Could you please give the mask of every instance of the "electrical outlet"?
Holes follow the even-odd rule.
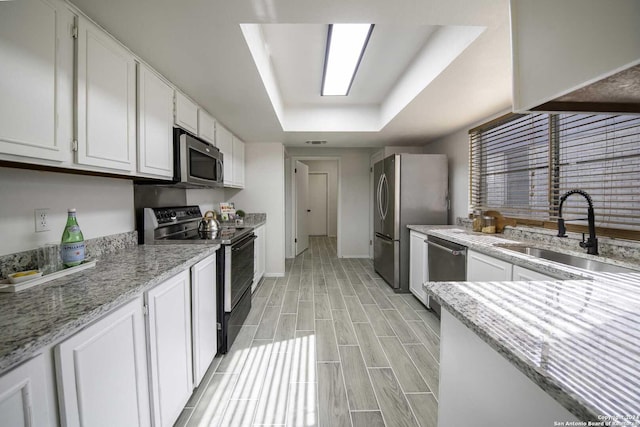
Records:
[[[50,231],[48,220],[49,209],[48,208],[44,209],[35,209],[35,231],[37,232]]]

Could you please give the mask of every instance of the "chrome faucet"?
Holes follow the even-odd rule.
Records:
[[[585,241],[583,232],[583,241],[579,243],[580,247],[587,249],[587,253],[593,255],[598,255],[598,242],[596,237],[595,224],[595,218],[592,199],[589,194],[582,190],[575,189],[567,192],[560,198],[558,226],[558,237],[567,237],[565,225],[565,221],[562,217],[562,207],[566,199],[573,194],[578,194],[584,196],[588,203],[588,218],[587,216],[589,234],[589,238]]]

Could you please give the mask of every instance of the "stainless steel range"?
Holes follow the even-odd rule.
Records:
[[[218,347],[219,353],[226,353],[235,339],[251,309],[251,288],[254,270],[254,241],[256,237],[251,227],[223,227],[213,236],[198,231],[202,215],[199,206],[183,206],[179,207],[144,208],[144,244],[220,244],[221,248],[216,252],[217,266]]]

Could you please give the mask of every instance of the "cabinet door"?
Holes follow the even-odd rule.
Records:
[[[206,111],[202,109],[198,109],[198,137],[208,142],[213,145],[216,145],[215,138],[215,121]]]
[[[559,280],[551,276],[547,275],[531,270],[525,268],[520,266],[514,265],[513,268],[512,281],[550,281]]]
[[[217,341],[216,280],[216,257],[212,255],[193,266],[191,270],[191,278],[192,296],[191,300],[192,314],[193,367],[194,387],[199,385],[217,352]]]
[[[142,309],[142,300],[138,298],[114,311],[57,346],[55,350],[57,379],[59,394],[61,424],[67,426],[150,426],[144,320]]]
[[[252,292],[254,291],[264,275],[266,268],[266,226],[263,225],[256,228],[254,232],[257,238],[254,242],[254,280],[252,286]]]
[[[189,272],[185,271],[146,292],[148,311],[147,323],[149,352],[149,365],[154,426],[170,426],[174,424],[192,392],[193,386],[191,335],[190,285]]]
[[[57,161],[70,160],[71,156],[73,97],[73,51],[74,45],[72,36],[73,16],[59,1],[34,0],[2,2],[0,12],[0,82],[3,82],[0,98],[0,153]]]
[[[78,20],[77,78],[77,145],[76,162],[80,164],[134,173],[136,166],[136,113],[135,64],[134,57],[125,48],[96,26],[81,16]]]
[[[219,123],[216,123],[216,141],[218,149],[223,153],[224,169],[224,186],[227,187],[233,186],[233,168],[234,164],[233,155],[233,137],[231,133]]]
[[[410,254],[409,287],[411,292],[421,301],[426,304],[427,300],[427,296],[423,288],[423,284],[426,280],[428,265],[426,255],[427,247],[424,241],[427,237],[423,234],[412,231],[410,233]]]
[[[175,124],[180,127],[190,132],[195,135],[198,133],[198,106],[181,93],[175,90]]]
[[[55,426],[50,412],[54,409],[52,405],[54,400],[48,391],[49,387],[47,383],[47,371],[45,365],[45,356],[41,354],[0,377],[0,426],[7,427],[32,426]]]
[[[244,188],[245,182],[245,176],[244,159],[245,149],[244,142],[233,136],[233,186],[240,188]]]
[[[511,281],[512,277],[512,264],[471,250],[469,250],[467,256],[467,280],[472,281]]]
[[[139,63],[138,70],[138,172],[144,174],[172,178],[173,174],[173,89],[145,65]]]

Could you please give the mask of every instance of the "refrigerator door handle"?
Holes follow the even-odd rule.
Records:
[[[384,218],[384,214],[382,208],[382,182],[385,174],[381,174],[378,181],[377,192],[377,207],[380,215],[383,220]]]
[[[386,177],[386,174],[382,174],[382,181],[384,197],[384,206],[381,207],[382,215],[382,219],[386,219],[388,211],[389,199],[388,181]]]

